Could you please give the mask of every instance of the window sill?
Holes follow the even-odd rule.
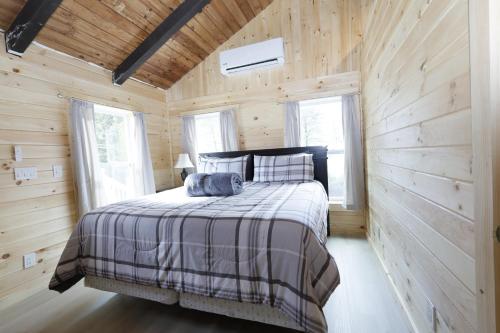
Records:
[[[337,200],[329,200],[329,211],[345,211],[346,209],[342,207],[342,202]]]
[[[336,200],[329,200],[329,211],[346,212],[358,212],[356,211],[345,209],[342,205],[342,201]]]

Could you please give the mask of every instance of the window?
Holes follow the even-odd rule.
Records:
[[[134,166],[134,150],[127,148],[132,147],[137,143],[131,142],[133,135],[134,120],[132,112],[105,106],[95,104],[94,109],[95,125],[97,146],[104,196],[109,203],[120,201],[136,196],[134,183],[135,179]]]
[[[214,113],[209,113],[195,116],[196,144],[196,149],[198,153],[204,153],[222,151],[222,143],[220,123],[220,112],[212,112]]]
[[[344,197],[344,139],[342,117],[342,97],[334,97],[303,101],[299,102],[300,110],[300,134],[302,146],[321,145],[328,145],[328,176],[329,198],[333,201],[341,201]]]

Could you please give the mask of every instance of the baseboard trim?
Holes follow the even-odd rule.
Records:
[[[362,227],[356,227],[358,226],[352,227],[347,227],[332,225],[330,225],[330,228],[332,235],[351,236],[356,236],[356,237],[360,236],[365,237],[367,233],[366,228]]]
[[[392,279],[390,274],[381,257],[379,253],[374,245],[369,233],[366,233],[366,237],[379,262],[381,265],[390,283],[398,301],[400,305],[404,311],[414,333],[420,333],[413,319],[409,310],[404,301],[404,297],[400,293]]]

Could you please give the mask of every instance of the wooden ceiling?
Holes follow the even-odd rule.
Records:
[[[158,26],[183,0],[64,0],[38,35],[35,40],[49,47],[76,57],[99,65],[112,71]],[[272,0],[212,0],[207,6],[184,26],[135,73],[133,77],[161,88],[167,89],[205,58],[272,2]],[[6,31],[27,0],[0,0],[0,28]]]

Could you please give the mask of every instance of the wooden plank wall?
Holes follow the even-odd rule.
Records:
[[[358,211],[348,210],[342,207],[340,203],[335,203],[330,205],[329,217],[330,229],[333,235],[358,236],[365,237],[367,228],[366,225],[366,221],[365,212],[362,210]]]
[[[500,6],[500,0],[491,0],[487,1],[469,1],[470,62],[471,66],[471,102],[472,122],[474,161],[473,160],[475,201],[474,211],[476,224],[474,229],[475,233],[476,289],[477,295],[478,332],[500,332],[500,243],[496,232],[500,226],[500,94],[500,38],[500,27],[497,23]]]
[[[284,116],[282,103],[288,100],[298,100],[351,93],[359,91],[359,62],[361,35],[360,12],[360,0],[344,0],[319,1],[307,0],[274,0],[271,4],[220,47],[167,91],[167,99],[172,120],[172,147],[174,157],[181,151],[181,119],[178,114],[204,112],[225,106],[237,109],[237,117],[241,149],[275,148],[283,146],[284,128]],[[269,39],[283,36],[285,44],[285,64],[279,67],[255,70],[226,77],[220,74],[219,61],[219,51]],[[357,231],[364,226],[364,218],[361,213],[354,217],[339,213],[336,217],[337,222],[341,220]],[[180,184],[180,177],[176,174],[176,183]]]
[[[333,0],[327,1],[305,0],[274,0],[271,4],[183,78],[167,91],[168,99],[174,101],[211,96],[239,93],[263,87],[273,87],[280,84],[308,79],[314,79],[335,74],[359,70],[359,59],[361,36],[360,12],[359,0]],[[225,50],[277,37],[283,37],[285,44],[285,65],[272,70],[266,69],[240,73],[227,77],[220,74],[219,59],[219,51]]]
[[[112,106],[151,113],[146,116],[149,140],[155,172],[155,180],[158,189],[172,187],[171,157],[169,145],[168,118],[166,113],[165,92],[131,80],[121,87],[112,86],[109,72],[81,61],[35,45],[30,46],[26,54],[21,58],[6,54],[2,34],[0,34],[0,310],[46,288],[60,254],[76,222],[67,121],[68,101],[57,97],[58,93]],[[13,167],[37,166],[39,179],[27,181],[15,181]],[[36,251],[38,262],[34,267],[22,270],[22,255]],[[63,165],[65,176],[61,179],[52,178],[52,164]],[[20,162],[13,161],[13,145],[21,145],[25,159]]]
[[[364,38],[362,52],[362,88],[367,156],[370,237],[416,327],[422,332],[433,331],[428,317],[429,301],[437,308],[437,332],[475,332],[477,327],[475,299],[474,236],[474,201],[472,165],[468,17],[467,0],[419,0],[373,1],[363,0],[362,9]]]

